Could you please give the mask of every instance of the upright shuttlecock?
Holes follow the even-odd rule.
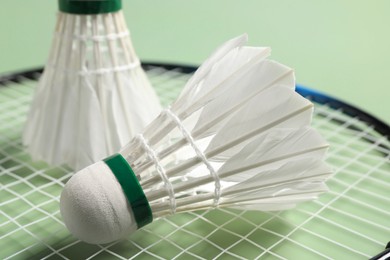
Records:
[[[332,171],[322,162],[328,145],[316,131],[309,126],[312,114],[312,104],[294,92],[295,83],[293,71],[289,68],[266,58],[270,52],[270,48],[244,47],[247,37],[245,35],[228,41],[221,47],[202,65],[188,82],[178,99],[148,126],[144,132],[136,137],[117,154],[77,172],[67,183],[61,196],[61,213],[66,225],[75,236],[89,243],[107,243],[126,236],[155,219],[180,212],[217,207],[229,207],[268,211],[287,209],[300,202],[314,198],[327,189],[324,182]]]
[[[133,48],[121,8],[121,0],[59,0],[59,9],[58,18],[49,59],[39,83],[31,106],[23,136],[23,142],[27,147],[33,159],[39,159],[55,165],[66,163],[76,169],[80,169],[117,151],[157,116],[161,110],[159,102],[142,68]]]

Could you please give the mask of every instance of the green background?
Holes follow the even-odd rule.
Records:
[[[323,91],[362,108],[389,123],[390,119],[390,0],[366,1],[350,0],[336,1],[249,0],[245,1],[221,0],[124,0],[124,11],[136,50],[142,60],[191,64],[199,64],[218,46],[226,40],[243,33],[249,33],[249,45],[270,46],[274,49],[271,57],[295,69],[298,83]],[[0,7],[0,73],[9,72],[43,65],[46,61],[56,18],[57,0],[2,0]]]

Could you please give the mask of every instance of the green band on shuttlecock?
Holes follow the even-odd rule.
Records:
[[[98,14],[109,13],[118,11],[122,9],[122,0],[58,0],[59,8],[60,12],[75,14],[83,14],[87,15]]]
[[[115,175],[123,190],[128,200],[133,211],[134,216],[137,223],[138,229],[152,222],[153,218],[151,209],[149,203],[137,178],[129,164],[121,154],[115,154],[103,160],[108,166]]]

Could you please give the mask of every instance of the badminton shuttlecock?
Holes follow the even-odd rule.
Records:
[[[287,209],[300,202],[315,198],[318,194],[327,190],[324,181],[332,171],[322,162],[328,145],[316,131],[309,126],[312,114],[312,104],[294,92],[295,82],[293,70],[276,62],[266,59],[270,52],[269,48],[245,47],[246,35],[228,41],[222,46],[202,65],[188,82],[178,99],[146,128],[144,132],[136,137],[117,154],[77,172],[66,184],[61,196],[61,211],[65,224],[74,235],[89,243],[106,243],[122,238],[155,219],[180,212],[217,207],[227,207],[267,211]]]
[[[59,0],[60,11],[58,17],[50,55],[37,89],[31,106],[23,136],[23,142],[27,147],[33,159],[42,160],[55,165],[66,163],[76,169],[80,169],[117,151],[128,142],[162,111],[158,99],[147,78],[134,51],[121,9],[121,0]]]

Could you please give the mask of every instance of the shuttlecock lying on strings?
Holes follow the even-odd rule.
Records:
[[[247,40],[245,35],[229,41],[222,46],[202,65],[188,82],[178,99],[146,128],[144,132],[136,137],[116,154],[79,171],[66,184],[61,196],[61,213],[68,229],[77,237],[89,243],[107,243],[124,237],[155,219],[180,212],[217,207],[227,207],[265,211],[283,210],[292,207],[297,203],[315,198],[318,194],[327,190],[324,181],[332,171],[322,162],[328,145],[316,131],[309,126],[312,114],[312,104],[294,92],[295,81],[293,71],[288,67],[267,59],[270,48],[243,47]]]
[[[121,9],[121,0],[101,0],[97,1],[77,0],[59,0],[59,13],[50,55],[33,100],[28,117],[23,137],[23,142],[34,159],[43,160],[51,164],[57,165],[65,163],[76,169],[80,169],[117,151],[128,142],[160,113],[161,109],[158,99],[147,78],[134,51]]]

